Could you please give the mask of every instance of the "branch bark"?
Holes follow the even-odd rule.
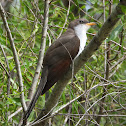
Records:
[[[2,18],[4,25],[5,28],[7,32],[8,39],[9,39],[12,50],[14,57],[14,59],[16,67],[18,78],[19,85],[19,89],[21,93],[20,98],[21,98],[21,102],[23,109],[23,111],[26,111],[27,108],[25,102],[24,98],[23,85],[22,76],[20,66],[20,62],[19,61],[17,52],[15,46],[13,38],[9,27],[8,24],[6,17],[5,12],[0,2],[0,14]]]
[[[76,74],[79,69],[83,66],[92,55],[99,47],[102,43],[102,41],[106,39],[106,38],[114,27],[117,22],[118,22],[122,15],[124,15],[124,14],[121,9],[121,5],[126,6],[126,1],[124,0],[120,0],[120,2],[116,7],[109,17],[98,32],[91,41],[86,47],[80,56],[76,59],[75,63],[75,67],[73,68],[75,68],[74,73]],[[44,109],[40,114],[36,120],[37,120],[43,117],[43,116],[47,117],[51,111],[57,103],[62,93],[62,92],[70,79],[71,79],[72,75],[71,72],[71,68],[63,78],[62,76],[62,79],[58,81],[53,90],[52,93],[45,104],[45,108]],[[33,125],[36,126],[42,126],[42,125],[44,126],[46,122],[44,121],[42,122],[40,122]],[[46,114],[47,116],[45,116]]]
[[[44,20],[42,32],[41,44],[40,49],[38,61],[34,77],[32,83],[32,84],[29,91],[28,99],[30,99],[31,100],[34,94],[38,80],[42,66],[42,62],[43,62],[44,55],[46,44],[46,38],[48,26],[48,20],[49,6],[49,0],[45,0],[44,16]],[[30,102],[29,100],[28,105]]]

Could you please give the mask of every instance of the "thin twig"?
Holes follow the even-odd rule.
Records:
[[[118,43],[112,40],[110,40],[111,42],[117,45],[125,50],[126,50],[126,47],[124,47]]]
[[[46,39],[48,24],[48,20],[49,6],[49,0],[46,0],[45,3],[44,18],[43,28],[42,33],[41,43],[39,55],[38,61],[34,77],[32,83],[32,85],[31,85],[29,93],[28,98],[29,99],[31,100],[33,97],[33,95],[35,91],[38,80],[42,65],[43,61],[44,55],[46,44]],[[29,102],[28,103],[29,105]]]
[[[69,0],[69,3],[67,12],[65,22],[61,31],[59,35],[58,34],[58,39],[60,37],[64,29],[67,22],[68,17],[70,9],[70,4],[71,0]]]
[[[122,93],[120,92],[111,92],[113,93],[109,93],[105,95],[96,101],[86,110],[85,114],[83,114],[83,115],[79,120],[75,126],[79,126],[78,125],[83,118],[84,118],[87,113],[94,105],[100,101],[102,101],[102,99],[103,99],[109,95],[117,93]],[[96,125],[100,126],[98,123]]]
[[[72,109],[72,105],[70,103],[69,108],[69,109],[65,119],[64,122],[63,126],[67,126],[66,125],[67,122],[70,117],[71,109]]]
[[[10,93],[10,89],[11,79],[10,81],[11,78],[10,69],[7,57],[5,52],[4,49],[0,43],[0,46],[2,50],[3,54],[5,58],[5,63],[6,61],[8,72],[5,67],[5,69],[3,69],[7,72],[6,73],[8,76],[7,91],[7,96],[8,98]],[[7,115],[8,117],[10,114],[10,112],[8,112]],[[7,108],[9,109],[9,104],[7,104]]]
[[[18,114],[22,109],[22,107],[20,107],[20,108],[8,117],[8,121],[14,116]]]
[[[6,17],[5,12],[0,2],[0,13],[4,24],[5,30],[6,28],[7,33],[10,43],[13,53],[14,57],[14,59],[16,67],[18,77],[19,87],[21,93],[20,98],[21,98],[21,102],[23,109],[23,111],[26,111],[27,108],[25,102],[24,98],[23,85],[22,76],[20,67],[20,63],[18,59],[18,55],[15,47],[14,40],[13,40],[11,32],[9,27],[8,24]]]
[[[6,73],[9,78],[10,76],[10,75],[3,64],[0,62],[1,67],[3,68]]]
[[[79,7],[80,10],[86,15],[90,18],[99,23],[102,24],[101,22],[91,16],[82,9]],[[72,0],[71,0],[71,4],[72,3],[76,6],[78,7],[78,5]]]
[[[111,53],[110,47],[111,43],[109,40],[108,45],[106,40],[105,38],[105,62],[104,66],[105,72],[104,77],[107,81],[109,77],[109,71],[110,73],[109,68],[110,66],[108,60],[109,62],[110,56],[110,51]],[[99,112],[97,113],[102,114],[103,112],[105,98],[104,96],[108,93],[107,90],[107,86],[104,86],[103,88],[103,92],[102,97],[104,97],[101,101],[99,109]],[[106,16],[105,13],[106,15],[105,11],[106,13],[105,8],[105,0],[103,0],[103,12],[104,10],[103,14],[104,22],[106,21]],[[109,15],[111,14],[112,8],[111,10],[112,6],[112,3],[110,3],[109,6]],[[96,118],[97,123],[100,124],[101,118],[100,116]],[[94,125],[97,126],[97,124]]]
[[[114,65],[110,67],[110,73],[113,69],[114,68],[126,59],[126,54],[124,54],[124,56],[117,61]]]
[[[115,114],[107,115],[103,114],[105,115],[101,114],[103,115],[93,114],[85,114],[85,116],[95,116],[108,117],[108,116],[113,117],[126,117],[126,115],[119,115]],[[74,117],[75,116],[83,116],[83,114],[71,114],[69,115]],[[62,115],[67,116],[69,114],[61,113],[56,114],[58,115]],[[121,108],[120,110],[122,110]]]

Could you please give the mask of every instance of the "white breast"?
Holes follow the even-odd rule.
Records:
[[[81,53],[83,51],[86,44],[87,39],[86,32],[89,28],[89,26],[82,24],[80,24],[75,27],[74,28],[76,34],[80,40],[80,45],[78,53],[76,57],[75,56],[75,60]]]

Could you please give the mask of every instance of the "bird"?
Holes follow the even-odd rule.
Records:
[[[87,38],[86,32],[92,25],[96,25],[97,24],[93,22],[89,22],[88,20],[81,18],[80,19],[76,19],[70,22],[69,26],[68,24],[68,29],[48,48],[44,56],[43,63],[43,69],[40,82],[36,91],[31,101],[25,114],[24,115],[24,119],[27,119],[30,115],[31,112],[34,107],[37,100],[39,96],[45,94],[61,77],[65,75],[66,71],[67,72],[71,65],[73,60],[75,60],[81,53],[83,51],[86,44]]]

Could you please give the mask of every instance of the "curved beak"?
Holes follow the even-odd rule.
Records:
[[[85,24],[91,26],[93,25],[96,25],[96,23],[92,22],[88,23]]]

